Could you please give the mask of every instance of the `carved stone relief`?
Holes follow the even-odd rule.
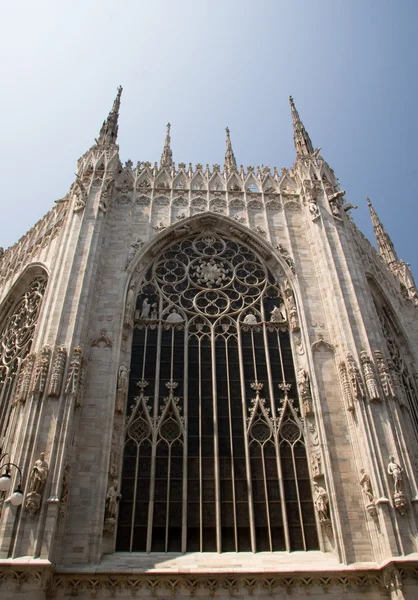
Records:
[[[39,459],[35,463],[31,472],[29,486],[29,492],[26,497],[26,501],[25,506],[26,510],[31,517],[34,517],[38,512],[40,508],[42,495],[46,483],[47,475],[48,477],[49,466],[45,458],[45,453],[42,452]]]
[[[361,361],[367,389],[369,396],[371,400],[380,400],[379,391],[372,363],[366,351],[362,351],[360,354]]]
[[[63,346],[59,346],[57,349],[56,354],[53,365],[52,372],[49,385],[48,395],[54,397],[58,397],[60,394],[63,381],[64,374],[67,358],[67,349]]]
[[[46,383],[49,367],[51,356],[51,348],[48,346],[44,346],[38,356],[31,388],[31,392],[42,394],[45,390]]]

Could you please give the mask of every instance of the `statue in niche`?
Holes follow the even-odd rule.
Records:
[[[175,323],[179,323],[184,321],[183,317],[179,314],[176,308],[173,308],[172,310],[167,316],[165,320],[168,322]]]
[[[372,488],[371,480],[370,476],[366,473],[364,468],[363,467],[360,471],[361,478],[360,480],[360,484],[363,490],[363,491],[367,498],[369,503],[373,503],[374,501],[373,489]]]
[[[30,492],[40,494],[44,487],[47,478],[49,467],[48,463],[45,460],[45,454],[46,453],[42,452],[39,459],[35,463],[32,470],[30,481]]]
[[[151,320],[157,320],[158,318],[158,313],[157,304],[156,302],[151,305],[151,314],[150,316]]]
[[[252,313],[250,313],[246,315],[243,321],[243,323],[252,325],[257,324],[257,320],[255,315]]]
[[[151,305],[149,302],[148,298],[145,298],[143,301],[140,316],[140,318],[145,320],[150,318]]]
[[[270,322],[275,323],[285,323],[287,320],[285,305],[281,301],[279,307],[276,306],[275,305],[270,314]]]
[[[118,504],[122,497],[120,493],[118,493],[117,488],[118,481],[115,479],[112,486],[108,490],[106,497],[105,514],[105,518],[107,519],[111,518],[115,519],[117,514],[117,510]]]
[[[286,279],[285,290],[285,295],[289,317],[289,321],[290,327],[292,332],[298,331],[300,329],[299,322],[296,305],[294,297],[293,291],[288,281]]]
[[[117,488],[117,481],[115,478],[113,485],[108,489],[106,497],[105,509],[104,532],[107,535],[112,535],[115,530],[116,520],[118,504],[122,497],[120,493],[118,493]]]
[[[352,354],[347,352],[348,373],[353,394],[355,399],[358,400],[365,397],[365,392],[363,384],[359,370]]]
[[[401,486],[403,478],[403,470],[400,465],[396,463],[394,457],[390,456],[390,461],[388,465],[388,473],[392,476],[394,483],[394,490],[395,494],[402,493]]]
[[[302,403],[304,416],[307,416],[313,413],[312,400],[310,386],[310,381],[308,372],[303,367],[299,369],[297,376],[297,385],[299,393]]]
[[[131,284],[128,291],[126,304],[124,324],[125,327],[132,327],[133,323],[135,307],[136,303],[135,288],[135,284]]]
[[[124,406],[126,397],[128,390],[128,371],[125,365],[121,365],[119,369],[117,389],[116,396],[115,411],[120,414],[122,414],[124,410]]]
[[[396,397],[396,393],[394,383],[392,379],[390,371],[383,357],[383,353],[379,351],[375,351],[375,356],[376,360],[377,368],[379,374],[385,397],[393,398]]]
[[[281,244],[279,244],[276,248],[287,264],[290,268],[293,273],[295,272],[294,262],[293,259],[286,248]]]
[[[329,521],[328,510],[328,505],[329,501],[327,492],[323,487],[319,486],[315,480],[314,483],[314,504],[317,511],[319,518],[320,523],[326,523]]]
[[[321,454],[318,452],[311,454],[311,464],[312,474],[313,478],[318,477],[321,475],[322,468],[321,467]]]

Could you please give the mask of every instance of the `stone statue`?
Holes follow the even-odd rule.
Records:
[[[302,402],[303,408],[303,413],[305,417],[313,413],[312,400],[310,386],[310,381],[308,372],[304,368],[300,368],[297,375],[297,385],[299,393],[300,398]]]
[[[294,267],[294,263],[293,259],[286,248],[281,244],[279,244],[276,248],[287,264],[290,268],[293,273],[295,269]]]
[[[393,382],[389,368],[384,359],[381,351],[375,351],[376,364],[385,397],[392,398],[396,398],[396,392],[394,382]]]
[[[367,352],[363,351],[360,354],[363,371],[366,383],[366,387],[369,394],[371,400],[380,400],[379,391],[372,364]]]
[[[174,307],[169,315],[168,314],[165,320],[168,322],[175,323],[183,322],[184,319],[182,317]]]
[[[133,323],[135,308],[136,304],[135,289],[135,284],[132,284],[129,288],[127,295],[124,323],[125,327],[132,327]]]
[[[279,307],[276,306],[272,309],[270,317],[270,322],[275,323],[284,323],[287,321],[286,312],[285,306],[283,302],[281,302]]]
[[[319,207],[318,206],[315,201],[311,198],[308,203],[309,209],[313,220],[319,217],[320,215]]]
[[[294,297],[293,291],[288,281],[286,279],[285,288],[284,292],[287,304],[287,311],[289,316],[289,320],[290,328],[292,332],[298,331],[300,328],[299,322],[296,305]]]
[[[319,486],[315,480],[314,485],[314,504],[318,514],[320,522],[325,523],[329,521],[328,510],[328,495],[326,491],[323,487]]]
[[[151,317],[150,315],[151,320],[156,320],[158,319],[158,315],[157,304],[156,302],[151,305]]]
[[[122,497],[120,493],[118,493],[117,488],[117,480],[114,480],[113,485],[109,488],[106,496],[105,515],[105,519],[115,519],[117,514],[117,510],[118,504]]]
[[[394,483],[394,491],[396,495],[402,492],[401,488],[401,484],[403,479],[403,470],[400,465],[396,463],[394,457],[390,456],[390,461],[388,465],[388,473],[392,476]]]
[[[141,319],[149,319],[150,315],[151,306],[147,297],[143,301],[140,316]]]
[[[365,471],[363,467],[360,471],[361,478],[360,480],[360,484],[362,487],[363,491],[367,498],[369,503],[373,503],[374,502],[374,498],[370,476],[365,472]]]
[[[63,346],[59,346],[55,357],[50,380],[48,394],[49,396],[58,397],[60,393],[62,385],[67,357],[67,349]]]
[[[246,315],[243,321],[243,323],[252,325],[257,324],[257,320],[255,315],[252,313],[250,313]]]
[[[125,391],[127,391],[128,387],[128,371],[125,365],[121,365],[119,369],[118,380],[118,390]]]
[[[42,452],[39,459],[35,463],[32,470],[30,481],[30,492],[32,493],[41,494],[45,484],[47,478],[49,467],[48,463],[45,460],[45,453]]]
[[[359,370],[352,354],[351,353],[347,353],[348,374],[352,391],[355,399],[358,400],[365,397],[365,392],[363,384]]]
[[[125,401],[128,390],[128,371],[125,365],[121,365],[119,369],[118,378],[116,397],[115,408],[116,413],[123,413],[124,409]]]

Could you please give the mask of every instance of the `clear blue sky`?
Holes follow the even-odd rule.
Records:
[[[395,243],[399,256],[410,262],[418,278],[417,224],[418,220],[417,108],[418,104],[418,0],[152,0],[90,0],[2,2],[2,34],[0,42],[0,65],[2,92],[0,97],[2,170],[0,246],[9,247],[69,190],[78,157],[90,146],[110,108],[119,84],[124,87],[120,120],[119,139],[122,160],[159,160],[167,121],[172,122],[172,143],[175,162],[222,163],[224,152],[224,127],[229,125],[237,163],[246,165],[292,166],[294,154],[288,98],[291,94],[314,143],[337,173],[349,201],[360,206],[352,215],[369,239],[373,238],[364,196],[368,194]]]

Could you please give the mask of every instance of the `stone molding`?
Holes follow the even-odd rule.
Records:
[[[43,565],[28,564],[12,565],[10,561],[0,561],[0,590],[3,584],[14,585],[17,591],[25,584],[31,585],[45,592],[45,598],[53,598],[58,595],[67,595],[76,596],[84,592],[93,597],[100,597],[102,591],[106,598],[109,592],[113,595],[126,592],[130,596],[141,590],[148,591],[155,597],[157,592],[174,594],[180,590],[192,596],[200,589],[212,595],[219,591],[226,592],[231,596],[240,589],[245,589],[251,596],[256,589],[272,592],[279,589],[289,591],[293,588],[304,589],[307,595],[312,588],[321,587],[326,593],[336,587],[345,591],[357,589],[359,593],[365,593],[369,589],[383,591],[395,586],[399,589],[403,587],[405,580],[418,579],[418,561],[390,562],[381,567],[357,570],[350,568],[332,571],[268,572],[245,572],[232,574],[223,572],[197,573],[148,573],[116,572],[63,572],[57,570],[46,560]]]

